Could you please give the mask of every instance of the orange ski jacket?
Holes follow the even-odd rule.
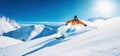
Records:
[[[67,26],[70,22],[72,25],[73,26],[74,26],[78,24],[80,24],[86,26],[86,24],[79,20],[68,20],[66,23]]]

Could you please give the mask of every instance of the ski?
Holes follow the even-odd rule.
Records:
[[[97,29],[97,27],[90,26],[86,26],[94,29]]]

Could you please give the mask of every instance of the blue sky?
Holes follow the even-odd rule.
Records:
[[[120,9],[119,4],[120,6],[119,2],[120,2],[119,0],[106,0],[107,2],[105,3],[100,1],[103,1],[101,0],[0,0],[0,13],[1,17],[3,14],[4,16],[12,18],[18,21],[29,21],[50,22],[63,22],[73,18],[74,15],[79,15],[77,16],[81,19],[85,19],[93,17],[97,17],[101,16],[106,17],[113,17],[120,16],[119,9]],[[103,8],[105,7],[104,4],[106,5],[106,7],[108,8]],[[103,5],[100,4],[103,3]],[[106,3],[107,3],[108,3],[107,6]],[[111,9],[114,8],[116,9]]]

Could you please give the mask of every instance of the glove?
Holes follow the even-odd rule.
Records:
[[[67,25],[66,23],[65,25]]]
[[[88,25],[84,24],[85,27]]]

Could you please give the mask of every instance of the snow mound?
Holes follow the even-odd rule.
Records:
[[[0,35],[2,35],[2,34],[10,31],[15,30],[21,27],[20,26],[18,23],[17,24],[15,20],[10,19],[3,16],[0,18]]]

